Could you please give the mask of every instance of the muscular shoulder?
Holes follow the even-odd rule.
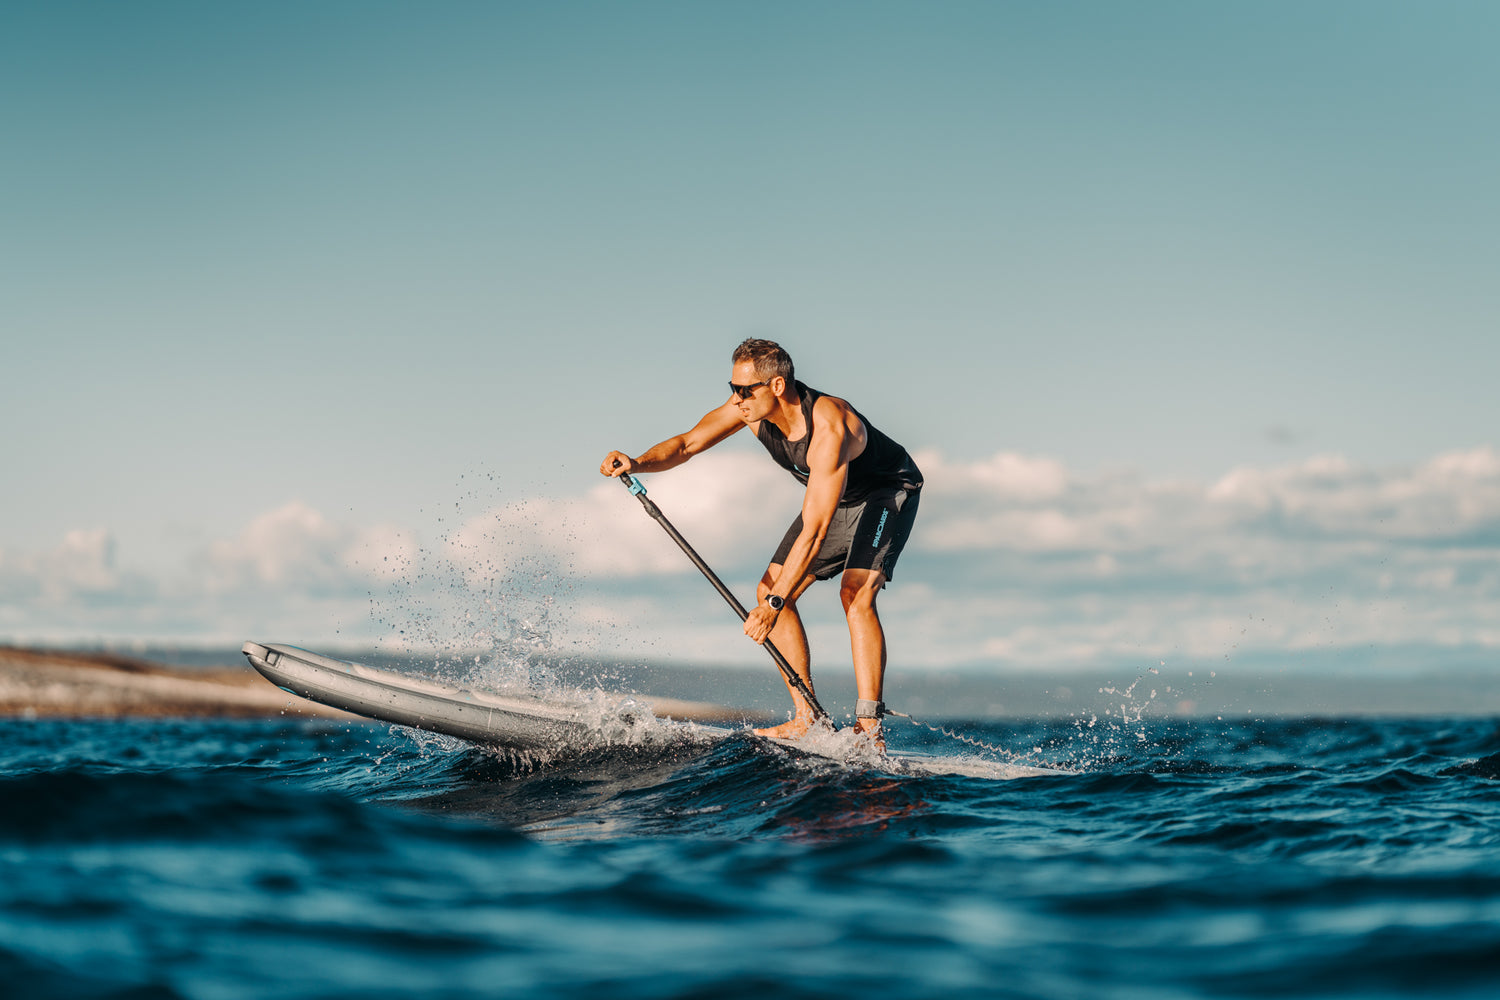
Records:
[[[841,442],[840,457],[843,461],[850,461],[863,451],[867,437],[864,425],[850,404],[840,398],[824,395],[815,400],[812,413],[814,429],[826,440],[832,439]]]
[[[841,398],[823,395],[814,403],[812,416],[815,426],[828,427],[862,435],[864,431],[863,424],[851,405]]]
[[[815,425],[822,426],[834,426],[847,423],[854,414],[852,407],[843,399],[826,395],[820,395],[815,401],[812,410],[812,414]]]

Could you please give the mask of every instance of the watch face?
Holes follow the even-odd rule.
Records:
[[[781,610],[784,605],[784,599],[775,595],[769,595],[767,601],[768,605],[774,610]]]

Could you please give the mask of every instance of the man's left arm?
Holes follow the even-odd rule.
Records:
[[[813,440],[808,455],[809,478],[802,511],[803,528],[787,556],[781,572],[768,593],[785,599],[790,597],[807,574],[826,537],[846,484],[849,464],[862,452],[865,440],[862,426],[842,402],[825,397],[814,408]],[[745,624],[745,634],[762,644],[772,631],[779,613],[763,603],[752,610]]]

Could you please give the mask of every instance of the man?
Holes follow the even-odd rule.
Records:
[[[875,607],[877,594],[890,578],[915,518],[923,477],[905,449],[874,427],[846,401],[817,391],[796,380],[791,356],[774,341],[747,338],[733,351],[729,400],[703,417],[691,430],[661,442],[634,459],[614,450],[604,457],[600,470],[605,476],[662,471],[676,467],[746,427],[807,490],[802,511],[786,533],[758,587],[758,601],[744,625],[744,633],[759,644],[770,638],[811,691],[810,652],[796,602],[814,581],[840,575],[840,594],[850,631],[857,692],[856,728],[879,742],[886,649],[884,633]],[[795,712],[791,721],[755,732],[764,736],[796,738],[804,734],[813,720],[810,705],[788,681]]]

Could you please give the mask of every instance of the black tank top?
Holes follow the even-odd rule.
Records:
[[[850,463],[840,507],[862,502],[875,490],[885,488],[916,490],[923,485],[921,473],[905,448],[877,429],[856,410],[855,415],[864,423],[867,439],[863,452]],[[805,486],[809,480],[807,454],[812,434],[814,403],[824,394],[797,380],[796,384],[807,433],[798,441],[789,441],[770,420],[761,420],[757,437],[774,460]]]

